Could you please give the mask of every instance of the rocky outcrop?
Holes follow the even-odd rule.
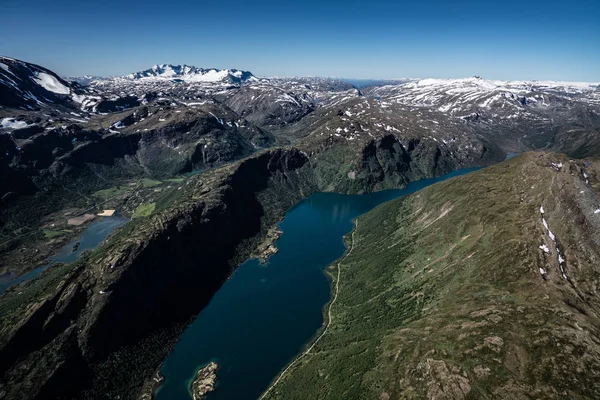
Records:
[[[256,90],[251,87],[243,87],[234,94],[224,100],[225,104],[242,117],[259,126],[282,125],[296,122],[310,113],[315,109],[310,98],[307,94],[285,93],[280,90],[267,91],[257,96]]]
[[[283,233],[278,226],[272,226],[269,230],[264,241],[258,245],[256,252],[256,256],[261,263],[265,264],[272,255],[277,254],[278,250],[275,244],[276,242]]]
[[[141,104],[139,99],[134,96],[126,96],[114,99],[108,100],[101,100],[94,109],[98,112],[105,113],[116,112],[135,107]]]
[[[53,184],[60,187],[80,178],[86,181],[85,187],[94,181],[101,183],[115,176],[147,176],[170,177],[176,174],[218,166],[248,156],[260,148],[272,146],[274,138],[258,128],[246,124],[237,126],[232,123],[215,117],[208,112],[189,111],[182,113],[164,111],[149,117],[148,107],[141,107],[116,122],[126,128],[121,130],[83,129],[80,125],[70,124],[46,130],[37,126],[16,130],[9,135],[0,135],[0,162],[5,170],[6,184],[0,188],[0,196],[10,192],[17,194],[31,194],[34,188],[27,181],[35,182],[39,188]]]

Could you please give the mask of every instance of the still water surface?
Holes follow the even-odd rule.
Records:
[[[331,193],[317,193],[305,199],[288,211],[280,226],[283,234],[275,244],[279,250],[264,267],[255,259],[250,259],[240,266],[214,296],[209,304],[181,336],[174,350],[166,359],[160,370],[166,379],[157,392],[157,400],[187,400],[191,398],[188,387],[198,368],[215,360],[219,365],[217,390],[208,396],[209,400],[256,399],[283,368],[301,352],[323,323],[322,309],[331,298],[330,282],[324,270],[345,252],[343,236],[351,231],[354,219],[386,201],[417,191],[437,182],[474,171],[479,168],[457,170],[440,178],[429,179],[411,183],[404,190],[390,190],[363,195],[347,195]]]

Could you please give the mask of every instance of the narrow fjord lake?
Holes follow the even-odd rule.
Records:
[[[280,225],[283,233],[276,243],[279,252],[272,256],[265,266],[255,259],[248,260],[238,268],[214,296],[209,304],[181,336],[174,350],[164,361],[161,371],[166,380],[157,392],[157,400],[186,400],[191,398],[188,387],[198,368],[215,360],[219,365],[217,389],[207,397],[212,400],[257,399],[270,383],[302,350],[309,343],[323,323],[323,309],[331,297],[330,281],[324,269],[343,255],[346,249],[342,238],[353,229],[353,219],[369,211],[381,203],[417,191],[437,182],[474,171],[477,167],[455,171],[442,177],[410,183],[404,190],[390,190],[363,195],[346,195],[330,193],[317,193],[307,198],[289,210]]]

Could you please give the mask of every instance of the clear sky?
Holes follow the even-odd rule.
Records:
[[[0,0],[0,54],[43,65],[62,75],[122,75],[163,63],[195,65],[199,67],[234,68],[249,70],[258,75],[335,76],[349,78],[385,78],[416,77],[455,78],[479,75],[486,79],[600,81],[600,0],[527,0],[513,1],[414,0],[409,2],[381,0],[356,2],[344,0],[262,1],[214,0],[172,1],[10,0]]]

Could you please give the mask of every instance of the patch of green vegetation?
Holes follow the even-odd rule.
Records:
[[[149,188],[157,186],[163,183],[160,181],[154,180],[147,178],[143,178],[140,182],[143,188]]]
[[[93,196],[99,198],[103,200],[107,200],[116,196],[124,194],[129,192],[131,190],[129,189],[124,187],[118,186],[114,186],[116,187],[113,187],[97,191],[93,193]]]
[[[132,216],[132,218],[148,217],[149,216],[154,212],[156,205],[157,204],[153,202],[151,203],[147,203],[141,204],[137,207]]]
[[[72,232],[73,231],[67,230],[44,230],[43,233],[46,238],[50,239],[68,234]]]
[[[180,183],[185,181],[185,178],[172,178],[165,180],[168,182],[176,183]]]

